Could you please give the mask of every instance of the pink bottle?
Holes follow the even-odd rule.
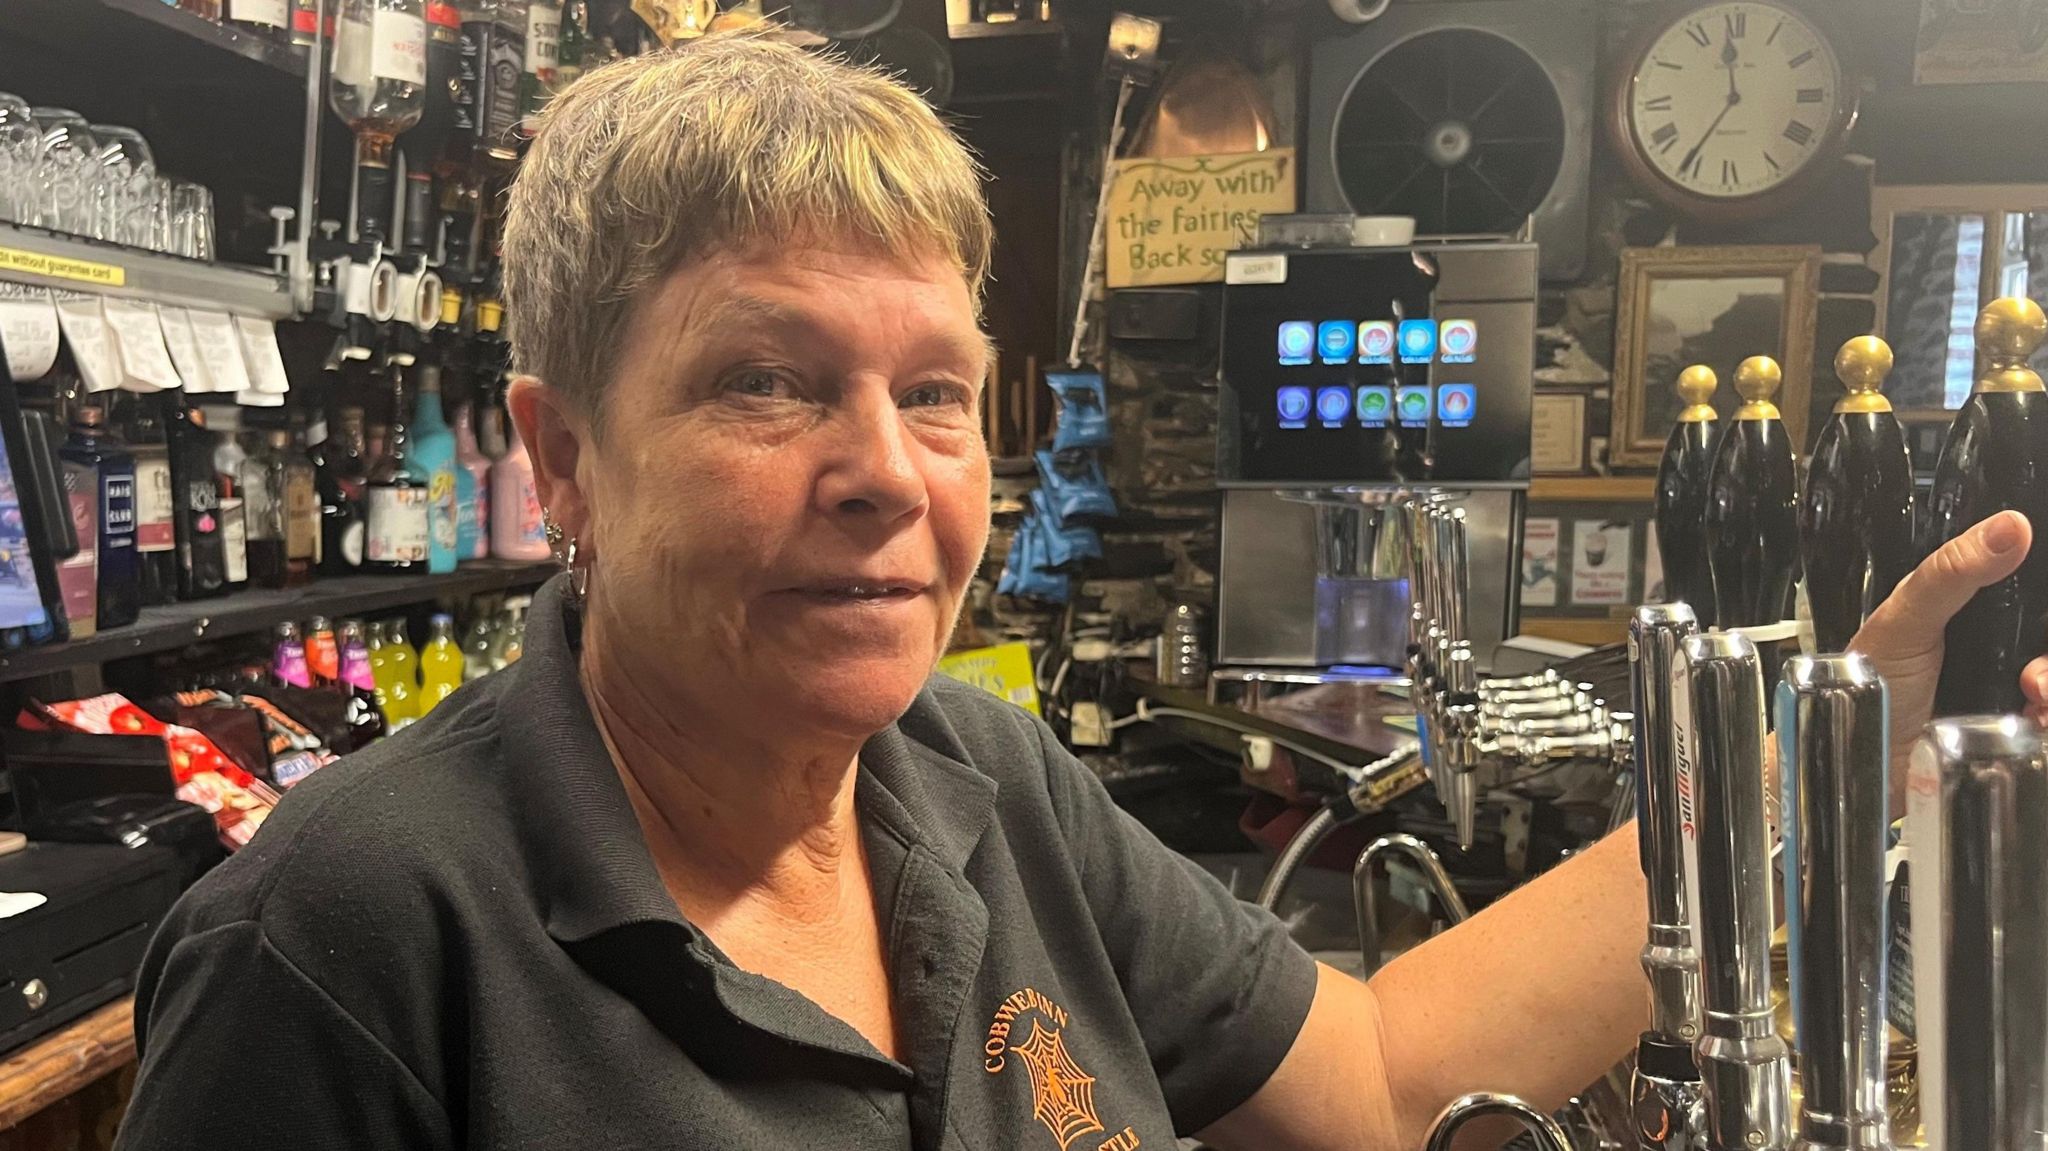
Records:
[[[453,429],[457,447],[456,465],[473,479],[469,485],[458,484],[458,497],[466,501],[458,510],[459,542],[470,546],[460,550],[459,559],[482,559],[491,554],[490,516],[491,494],[490,476],[491,460],[480,450],[473,422],[473,405],[465,404],[457,409]]]
[[[491,466],[491,497],[490,530],[492,555],[500,559],[534,561],[548,559],[551,553],[542,526],[542,511],[535,488],[533,466],[522,439],[514,434],[509,439],[507,452]]]

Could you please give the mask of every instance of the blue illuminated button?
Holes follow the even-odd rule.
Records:
[[[1428,363],[1435,355],[1437,332],[1436,324],[1429,320],[1403,320],[1399,327],[1399,348],[1401,361],[1408,363]]]
[[[1440,324],[1439,341],[1442,362],[1453,364],[1475,362],[1477,334],[1476,322],[1469,319],[1446,319]]]
[[[1426,386],[1402,386],[1397,390],[1396,403],[1399,422],[1403,427],[1427,427],[1431,404],[1430,388]]]
[[[1446,427],[1457,428],[1469,426],[1476,413],[1476,390],[1473,384],[1461,383],[1443,385],[1438,388],[1437,397],[1438,420]]]
[[[1391,387],[1376,385],[1360,386],[1357,391],[1357,414],[1361,424],[1367,427],[1384,427],[1392,420],[1393,394]]]
[[[1321,358],[1325,363],[1342,364],[1350,361],[1356,337],[1355,324],[1350,321],[1323,321],[1318,325],[1317,340]],[[1345,405],[1348,409],[1348,397]]]
[[[1277,408],[1282,427],[1303,427],[1310,411],[1311,400],[1310,388],[1298,386],[1285,386],[1277,390]]]
[[[1351,408],[1352,396],[1348,387],[1324,387],[1317,390],[1316,399],[1317,414],[1326,427],[1342,426]]]
[[[1278,331],[1278,359],[1282,365],[1300,365],[1312,362],[1315,334],[1314,325],[1308,321],[1287,321],[1280,323]]]
[[[1395,325],[1389,321],[1362,321],[1358,327],[1359,362],[1367,364],[1388,364],[1393,361],[1395,340]]]

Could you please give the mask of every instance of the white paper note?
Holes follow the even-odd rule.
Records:
[[[188,312],[183,307],[159,306],[164,341],[188,393],[212,392],[211,379],[197,345]]]
[[[58,317],[48,289],[0,281],[0,341],[4,341],[7,368],[14,381],[26,382],[41,378],[55,362],[61,342]]]
[[[147,302],[109,297],[103,301],[103,310],[120,351],[123,371],[122,386],[127,390],[145,393],[180,387],[182,383],[165,345],[161,323],[155,305]]]
[[[235,322],[252,385],[256,390],[281,396],[288,391],[290,386],[272,322],[263,319],[235,316]]]
[[[99,296],[79,293],[55,292],[55,304],[65,341],[71,349],[74,360],[89,391],[96,392],[112,390],[119,386],[122,376],[119,352],[108,326]]]
[[[193,334],[200,356],[206,367],[212,392],[239,392],[249,386],[249,380],[238,333],[233,319],[225,313],[192,308],[189,313]]]
[[[236,401],[239,405],[255,407],[282,407],[285,403],[285,397],[279,393],[266,392],[250,387],[236,394]]]

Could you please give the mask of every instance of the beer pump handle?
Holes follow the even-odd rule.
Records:
[[[1886,858],[1889,824],[1889,706],[1886,685],[1866,657],[1852,653],[1789,658],[1776,700],[1784,790],[1784,908],[1794,953],[1789,956],[1802,1091],[1798,1151],[1867,1151],[1888,1146],[1886,1062],[1887,1021]]]
[[[1475,656],[1469,640],[1466,601],[1469,584],[1468,534],[1465,508],[1450,508],[1442,518],[1449,621],[1449,641],[1444,664],[1444,747],[1447,771],[1445,803],[1452,820],[1454,836],[1459,846],[1469,848],[1475,843],[1480,736],[1478,678]]]
[[[1638,777],[1639,846],[1648,895],[1649,937],[1641,957],[1652,993],[1651,1033],[1668,1043],[1689,1045],[1698,1036],[1698,958],[1693,948],[1687,899],[1677,758],[1683,734],[1675,730],[1672,691],[1681,642],[1700,633],[1692,607],[1685,603],[1639,606],[1631,622],[1628,641]]]
[[[1773,399],[1783,381],[1780,366],[1769,357],[1759,356],[1744,360],[1735,373],[1735,387],[1743,399],[1719,445],[1710,472],[1705,524],[1716,602],[1715,623],[1722,628],[1774,625],[1785,618],[1798,557],[1795,454]]]
[[[1762,665],[1755,643],[1738,631],[1689,636],[1681,642],[1674,696],[1681,701],[1678,715],[1680,794],[1692,796],[1692,820],[1683,824],[1693,945],[1699,957],[1700,1036],[1694,1049],[1701,1080],[1703,1123],[1707,1151],[1785,1151],[1790,1141],[1789,1048],[1776,1032],[1772,1005],[1770,948],[1774,919],[1765,768],[1766,734]]]
[[[1710,475],[1719,438],[1718,416],[1711,402],[1719,381],[1711,367],[1695,364],[1682,371],[1675,388],[1685,404],[1667,441],[1658,471],[1655,492],[1655,528],[1665,575],[1667,600],[1689,604],[1700,626],[1712,627],[1715,615],[1713,582],[1705,541],[1705,519]]]
[[[1825,653],[1844,651],[1868,613],[1886,598],[1917,561],[1913,532],[1913,475],[1902,427],[1880,389],[1894,362],[1891,348],[1876,336],[1860,336],[1845,342],[1835,358],[1835,370],[1846,390],[1817,439],[1800,504],[1800,538],[1807,592],[1818,649]]]
[[[1934,700],[1936,716],[2017,712],[2027,706],[2018,686],[2019,672],[2048,645],[2043,622],[2048,599],[2048,484],[2041,481],[2048,464],[2048,394],[2029,361],[2048,335],[2048,318],[2037,303],[2023,298],[2002,298],[1985,307],[1975,326],[1975,338],[1983,372],[1950,429],[1937,464],[1931,499],[1929,551],[2002,510],[2014,509],[2026,514],[2036,534],[2035,544],[2015,574],[1978,591],[1946,625],[1946,656]]]

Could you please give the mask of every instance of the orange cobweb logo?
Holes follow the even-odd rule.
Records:
[[[1035,1117],[1046,1126],[1063,1151],[1083,1135],[1105,1130],[1094,1104],[1095,1079],[1075,1061],[1062,1036],[1070,1021],[1065,1010],[1031,987],[1009,995],[995,1013],[984,1048],[986,1070],[993,1075],[1006,1067],[1009,1052],[1018,1056],[1029,1074]],[[1022,1032],[1025,1015],[1029,1017],[1029,1030],[1022,1042],[1010,1043],[1013,1030]]]

